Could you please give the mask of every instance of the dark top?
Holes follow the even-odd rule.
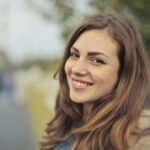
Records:
[[[73,142],[73,138],[70,138],[61,143],[56,146],[53,150],[71,150],[71,149]]]

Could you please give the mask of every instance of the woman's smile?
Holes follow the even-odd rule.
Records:
[[[72,85],[74,89],[79,89],[84,90],[91,86],[92,85],[94,84],[91,83],[86,81],[74,79],[72,79]]]

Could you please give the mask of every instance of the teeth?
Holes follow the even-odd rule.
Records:
[[[88,83],[84,83],[79,81],[73,81],[73,86],[77,88],[86,88],[89,84]]]

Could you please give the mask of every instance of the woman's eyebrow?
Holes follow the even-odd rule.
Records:
[[[101,52],[96,51],[94,52],[88,52],[88,56],[89,56],[102,55],[108,58],[109,58],[107,55]],[[74,47],[71,48],[71,49],[77,52],[79,52],[78,48]]]
[[[101,55],[102,55],[108,58],[109,58],[107,55],[101,52],[95,52],[97,51],[93,52],[88,52],[89,57],[90,56]]]
[[[75,47],[71,47],[71,50],[75,50],[73,51],[78,52],[80,51]]]

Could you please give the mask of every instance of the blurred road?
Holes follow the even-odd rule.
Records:
[[[3,76],[0,90],[0,150],[34,150],[38,148],[38,141],[40,141],[44,131],[46,124],[51,118],[54,106],[54,100],[57,93],[58,86],[56,81],[52,79],[52,73],[46,73],[38,68],[34,68],[26,72],[18,72],[14,74],[8,73]]]
[[[29,115],[26,109],[26,107],[25,105],[19,106],[16,104],[12,102],[0,99],[0,150],[34,150],[35,148],[35,142],[34,136],[31,129]]]

